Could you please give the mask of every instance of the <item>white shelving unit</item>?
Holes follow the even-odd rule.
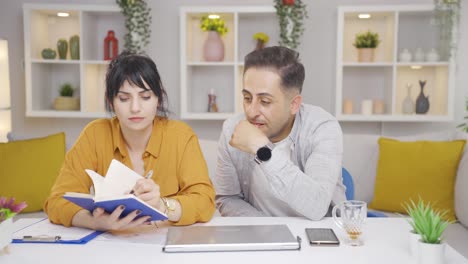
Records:
[[[105,82],[105,74],[109,62],[103,60],[103,42],[108,30],[114,30],[116,37],[119,41],[119,52],[123,47],[123,36],[125,32],[124,19],[117,5],[86,5],[52,4],[24,4],[23,8],[24,20],[24,29],[26,96],[26,116],[33,117],[62,117],[95,118],[106,116],[104,102]],[[78,35],[80,39],[80,60],[71,60],[69,50],[66,61],[58,59],[58,51],[56,59],[42,59],[41,51],[46,48],[57,50],[56,45],[59,38],[64,38],[68,41],[72,35]],[[59,87],[66,82],[70,83],[76,88],[74,97],[80,97],[80,109],[75,111],[61,111],[53,109],[53,101],[59,94]],[[58,17],[57,12],[68,12],[70,17]]]
[[[256,32],[263,32],[269,35],[270,39],[268,46],[278,43],[278,34],[276,12],[273,6],[233,6],[211,7],[181,7],[180,12],[180,67],[181,81],[181,118],[199,120],[223,120],[237,113],[242,112],[242,98],[241,93],[244,56],[255,49],[255,42],[252,37]],[[200,18],[207,14],[218,14],[225,22],[229,32],[222,37],[225,47],[225,56],[222,62],[207,62],[203,60],[203,44],[206,38],[207,32],[203,32],[200,28]],[[217,96],[218,113],[207,112],[208,106],[208,93],[213,88]]]
[[[399,54],[405,48],[414,53],[416,48],[421,48],[426,52],[433,48],[437,49],[439,45],[439,37],[437,27],[433,25],[434,13],[434,5],[400,5],[396,6],[343,6],[338,8],[337,53],[336,70],[336,91],[335,114],[340,121],[400,121],[416,122],[449,121],[453,120],[454,112],[454,75],[455,63],[453,58],[442,58],[436,62],[417,61],[405,62],[399,62]],[[352,45],[356,34],[368,31],[378,32],[381,42],[376,50],[374,62],[357,62],[357,49]],[[427,81],[423,94],[429,95],[430,108],[427,114],[404,114],[402,110],[402,103],[407,94],[406,83],[412,83],[411,97],[415,105],[420,91],[419,79]],[[383,100],[385,108],[384,114],[361,115],[361,104],[362,100]],[[351,100],[353,104],[353,114],[345,114],[343,107],[344,100]],[[371,19],[361,19],[357,16],[364,13],[371,14]]]

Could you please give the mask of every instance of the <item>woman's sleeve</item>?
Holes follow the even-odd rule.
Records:
[[[66,155],[59,174],[44,205],[44,210],[47,214],[51,222],[57,224],[61,224],[65,226],[71,226],[72,219],[77,212],[82,209],[82,208],[66,200],[62,196],[67,192],[89,193],[92,182],[89,176],[86,174],[85,169],[96,169],[96,152],[94,149],[94,138],[90,137],[90,133],[85,129],[81,134],[74,145]]]
[[[181,205],[182,211],[180,220],[173,224],[178,225],[189,225],[198,222],[208,222],[212,217],[215,210],[215,193],[214,188],[208,174],[206,162],[201,151],[197,137],[193,134],[184,146],[180,150],[182,153],[177,177],[178,177],[180,190],[176,196],[170,197],[178,200]]]

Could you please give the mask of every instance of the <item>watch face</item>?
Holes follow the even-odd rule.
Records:
[[[260,147],[262,148],[258,149],[257,154],[258,159],[262,161],[268,161],[271,157],[272,156],[271,151],[268,147]]]

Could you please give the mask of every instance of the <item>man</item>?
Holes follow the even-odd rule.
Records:
[[[305,74],[303,65],[298,61],[298,53],[285,47],[269,47],[249,53],[245,59],[243,82],[243,104],[245,113],[226,120],[220,137],[218,149],[218,163],[214,183],[217,194],[216,199],[217,206],[222,216],[304,216],[313,220],[318,220],[325,216],[330,206],[346,199],[341,177],[342,147],[342,132],[337,120],[331,115],[319,107],[303,104],[301,93]]]

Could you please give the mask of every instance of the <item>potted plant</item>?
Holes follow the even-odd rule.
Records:
[[[14,230],[12,218],[18,213],[24,209],[27,205],[25,202],[15,203],[15,199],[13,198],[0,197],[0,256],[2,252],[8,253],[8,246],[12,240]]]
[[[418,245],[417,255],[420,263],[431,264],[440,264],[444,263],[444,258],[445,244],[442,239],[442,234],[450,223],[450,222],[443,219],[447,211],[441,212],[435,211],[429,202],[426,204],[421,198],[417,204],[412,201],[405,206],[406,210],[411,217],[410,224],[412,227],[414,232],[418,233],[420,237]]]
[[[224,44],[221,37],[228,32],[228,28],[226,27],[225,22],[219,15],[212,14],[202,16],[200,20],[200,26],[201,30],[208,33],[207,37],[204,42],[203,49],[204,59],[207,61],[222,61],[224,58]]]
[[[364,33],[360,33],[356,34],[354,43],[353,44],[358,50],[358,61],[361,62],[370,62],[374,61],[374,56],[375,50],[379,44],[380,42],[378,33],[374,33],[369,30],[370,31],[368,31]]]
[[[464,118],[465,122],[458,125],[457,128],[461,128],[461,130],[467,133],[468,133],[468,114],[467,116],[466,114]],[[468,113],[468,97],[466,97],[465,106],[465,112]]]
[[[79,110],[80,106],[79,98],[73,98],[74,90],[73,86],[69,83],[66,83],[61,86],[59,90],[60,96],[55,99],[54,102],[54,108],[57,110]]]
[[[304,19],[308,17],[306,6],[301,0],[274,0],[274,5],[279,22],[280,30],[280,40],[279,45],[289,47],[287,48],[296,49],[300,44],[299,40],[302,35],[304,31]]]
[[[120,6],[122,14],[125,16],[125,26],[127,31],[124,37],[124,45],[125,49],[131,52],[139,54],[145,53],[144,50],[149,43],[151,34],[151,26],[152,20],[151,13],[151,9],[144,0],[116,0],[117,4]]]
[[[258,50],[264,48],[266,44],[269,40],[269,36],[265,33],[261,32],[258,32],[253,35],[253,38],[256,42],[256,50]]]

